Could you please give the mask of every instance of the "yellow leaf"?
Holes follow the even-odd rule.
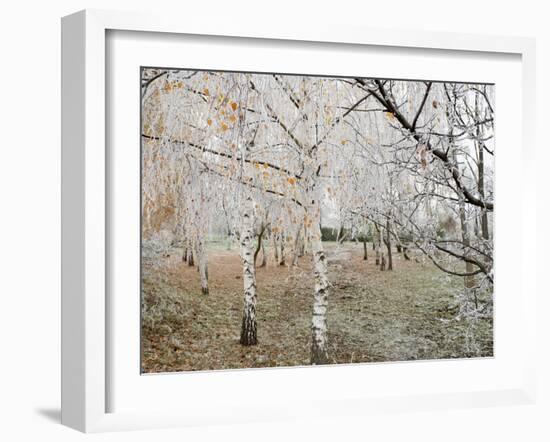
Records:
[[[231,115],[229,118],[229,120],[233,123],[235,123],[237,118],[236,117],[235,115]]]
[[[290,178],[287,178],[287,182],[292,185],[295,185],[296,181],[296,179],[292,177],[288,177]]]
[[[228,128],[228,126],[224,123],[222,121],[221,125],[221,129],[224,131],[226,131]]]
[[[209,96],[210,94],[208,87],[207,89],[206,87],[203,91],[204,95]]]

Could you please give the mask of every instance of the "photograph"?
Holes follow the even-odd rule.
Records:
[[[353,76],[328,76],[316,73],[235,72],[183,67],[140,67],[140,107],[141,211],[140,322],[141,374],[194,371],[479,358],[493,357],[494,212],[495,138],[495,84],[425,79],[399,79]]]

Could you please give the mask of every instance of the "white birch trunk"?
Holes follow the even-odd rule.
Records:
[[[241,250],[241,256],[243,268],[244,300],[244,304],[240,343],[246,346],[257,344],[256,304],[256,284],[254,260],[254,201],[249,195],[245,202],[242,226],[242,232],[240,240]]]
[[[380,265],[380,231],[379,229],[376,225],[375,228],[373,236],[373,245],[375,252],[375,264],[376,266]]]
[[[186,260],[188,264],[188,266],[194,266],[194,261],[193,246],[194,246],[192,241],[189,241],[187,247],[187,258]]]
[[[294,243],[293,252],[292,266],[297,266],[298,264],[298,259],[300,256],[301,233],[302,228],[300,224],[297,230],[295,235],[295,239]]]
[[[279,265],[284,266],[285,264],[285,236],[286,235],[282,234],[279,236],[280,244],[280,248]]]
[[[196,242],[196,250],[198,262],[198,267],[200,276],[201,290],[203,294],[209,294],[208,281],[208,274],[207,257],[207,253],[205,248],[203,238],[198,238]]]
[[[320,221],[320,202],[317,189],[314,188],[310,195],[308,208],[308,212],[312,219],[311,229],[308,229],[313,262],[314,280],[314,295],[312,323],[311,363],[314,365],[329,364],[328,347],[327,324],[326,314],[328,305],[328,291],[329,283],[326,256],[323,249],[321,228]]]
[[[277,243],[277,239],[275,234],[271,234],[273,235],[272,237],[274,256],[274,261],[276,265],[279,263],[278,247]]]
[[[267,265],[267,259],[264,242],[262,241],[261,247],[262,257],[262,261],[260,267],[266,267]]]

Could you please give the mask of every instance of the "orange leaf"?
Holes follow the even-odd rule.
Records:
[[[232,110],[234,111],[236,110],[238,106],[236,102],[231,102],[230,107],[231,105]]]
[[[210,127],[212,125],[212,121],[209,117],[207,120],[207,123]]]
[[[209,96],[210,94],[208,87],[207,89],[206,87],[203,91],[204,95]]]

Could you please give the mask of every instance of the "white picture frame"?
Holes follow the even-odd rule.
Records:
[[[208,20],[184,23],[177,17],[95,10],[85,10],[62,19],[62,346],[62,424],[86,432],[267,420],[337,414],[364,414],[376,410],[392,411],[531,403],[535,400],[535,339],[527,339],[521,358],[522,376],[502,387],[450,393],[445,391],[422,394],[330,398],[315,403],[313,411],[304,407],[260,406],[243,418],[237,412],[211,413],[199,409],[192,415],[177,407],[155,411],[109,411],[108,397],[111,387],[108,374],[111,361],[107,332],[111,314],[106,292],[109,231],[106,227],[110,200],[107,179],[106,130],[108,85],[106,79],[106,36],[109,31],[131,31],[169,34],[270,39],[289,42],[311,42],[377,46],[383,48],[422,49],[444,51],[466,51],[481,54],[512,54],[521,58],[522,91],[521,130],[522,189],[534,189],[534,153],[535,45],[533,39],[395,30],[308,25],[297,28],[283,24],[221,22]],[[519,214],[522,224],[522,273],[527,274],[526,257],[533,254],[534,241],[528,241],[529,234],[534,236],[536,193],[521,190],[523,209]],[[520,307],[523,313],[517,323],[526,337],[535,336],[536,294],[535,278],[522,278]],[[218,375],[203,373],[200,382],[208,387],[208,379]],[[353,368],[355,375],[364,368],[358,366]],[[379,365],[378,370],[389,370],[389,366]],[[193,397],[185,397],[184,401],[193,402]],[[246,376],[246,371],[240,371],[239,377]],[[347,370],[341,366],[330,370]]]

